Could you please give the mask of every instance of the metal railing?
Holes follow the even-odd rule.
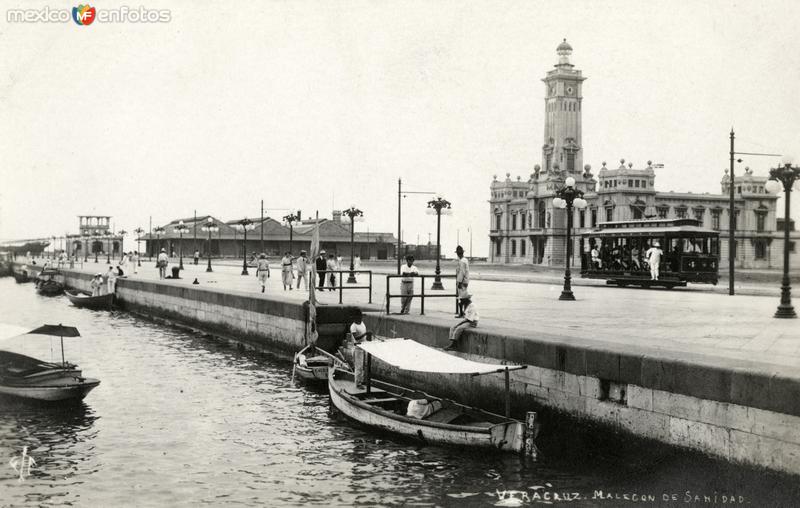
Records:
[[[368,303],[372,304],[373,274],[371,270],[327,270],[323,272],[325,277],[323,290],[328,289],[332,289],[328,285],[328,278],[331,273],[335,273],[338,274],[337,286],[334,286],[333,289],[339,291],[339,304],[343,303],[343,290],[360,289],[367,289],[369,292],[369,296]],[[342,274],[349,274],[351,273],[356,275],[361,274],[368,274],[368,286],[343,283],[343,279]],[[314,283],[317,290],[320,290],[316,280],[309,280],[309,283]],[[320,277],[321,273],[317,271],[316,278]]]
[[[443,279],[453,279],[453,283],[454,293],[446,293],[440,290],[434,290],[435,294],[425,293],[426,279],[436,279],[437,275],[418,275],[413,277],[414,280],[420,280],[419,286],[421,289],[421,293],[412,293],[411,295],[397,294],[391,294],[390,287],[391,279],[401,279],[406,276],[401,275],[386,275],[386,313],[390,314],[390,303],[392,298],[416,297],[420,298],[420,315],[425,315],[425,298],[454,298],[456,314],[459,310],[458,294],[455,289],[456,285],[455,281],[456,275],[439,275],[438,278]]]

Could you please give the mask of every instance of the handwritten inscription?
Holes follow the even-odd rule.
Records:
[[[497,498],[496,506],[522,506],[527,504],[540,503],[552,504],[559,503],[568,503],[583,500],[606,501],[612,504],[624,501],[640,504],[656,503],[661,504],[680,504],[741,505],[748,503],[744,496],[731,493],[702,493],[690,491],[649,493],[645,492],[626,492],[608,491],[600,489],[594,490],[590,493],[558,491],[553,489],[549,483],[542,486],[531,487],[527,490],[496,490],[493,496]]]
[[[30,476],[31,472],[30,471],[32,466],[36,464],[36,461],[27,453],[28,447],[24,445],[21,455],[12,457],[9,463],[13,470],[19,474],[18,481],[23,482],[26,476]]]

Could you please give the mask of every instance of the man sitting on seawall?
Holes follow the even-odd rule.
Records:
[[[450,328],[449,335],[449,343],[445,350],[454,350],[456,347],[461,335],[466,328],[470,327],[474,328],[477,327],[479,318],[476,308],[472,302],[470,293],[466,293],[461,300],[464,311],[464,316],[461,321]]]

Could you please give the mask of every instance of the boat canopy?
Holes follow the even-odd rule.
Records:
[[[467,360],[421,344],[413,340],[402,338],[386,339],[361,342],[358,347],[387,363],[404,370],[422,372],[478,375],[513,370],[524,369],[525,365],[508,365],[484,363]]]

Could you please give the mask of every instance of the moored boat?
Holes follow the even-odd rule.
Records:
[[[525,367],[487,364],[466,360],[406,339],[386,339],[357,345],[367,352],[367,369],[364,376],[364,382],[360,382],[359,366],[352,372],[341,362],[337,362],[329,371],[328,379],[331,401],[336,408],[349,418],[368,426],[420,440],[426,443],[489,448],[503,451],[524,452],[533,455],[537,453],[534,441],[536,432],[535,413],[529,413],[527,423],[514,419],[427,394],[423,392],[381,381],[371,379],[369,368],[371,354],[400,369],[444,373],[478,375],[496,372],[506,372]]]
[[[308,382],[316,382],[325,383],[328,379],[328,369],[334,363],[329,354],[324,353],[313,345],[309,345],[304,348],[294,356],[294,374]]]
[[[100,380],[83,377],[82,372],[77,365],[64,361],[63,337],[76,337],[81,336],[76,328],[59,325],[45,325],[26,333],[56,336],[61,337],[62,362],[48,362],[14,352],[0,350],[0,394],[29,400],[54,402],[83,399],[89,392],[100,384]],[[19,333],[8,336],[24,335]]]
[[[25,283],[30,281],[29,273],[26,266],[22,266],[22,267],[16,270],[12,268],[12,275],[17,283]]]
[[[78,307],[93,309],[106,309],[110,310],[113,304],[114,294],[110,293],[102,295],[92,296],[88,293],[65,290],[65,294],[72,304]]]
[[[63,274],[58,270],[45,268],[35,278],[36,289],[38,293],[47,296],[53,296],[60,295],[64,290],[65,286],[63,282]]]

